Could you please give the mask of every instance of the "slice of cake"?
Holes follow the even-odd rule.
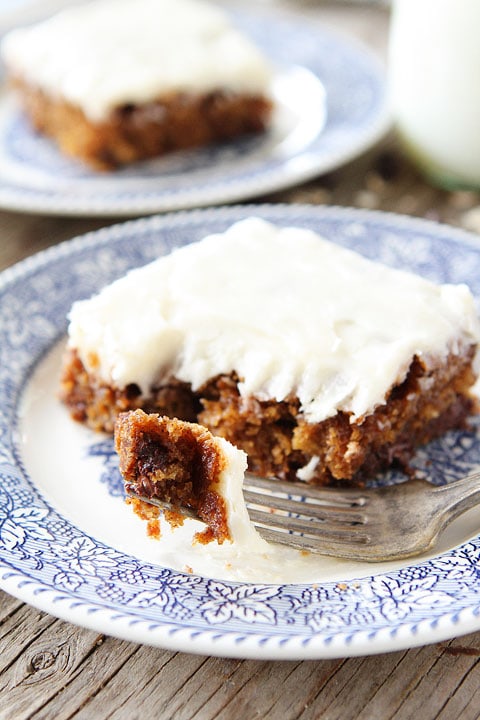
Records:
[[[9,75],[35,128],[54,139],[65,153],[80,159],[97,169],[109,169],[176,150],[230,140],[244,134],[263,131],[269,123],[272,107],[270,96],[271,69],[261,52],[232,25],[227,15],[219,8],[198,0],[94,0],[71,7],[36,25],[11,31],[2,40],[1,51]]]
[[[246,537],[256,533],[251,525],[243,498],[242,490],[245,471],[247,466],[246,455],[222,438],[215,437],[205,428],[197,424],[189,423],[137,410],[121,414],[117,420],[115,430],[115,445],[119,456],[120,470],[124,478],[127,496],[135,496],[130,501],[135,512],[149,522],[150,534],[157,535],[159,510],[147,502],[152,499],[166,503],[165,518],[173,527],[183,524],[185,510],[204,522],[208,526],[204,532],[196,534],[195,540],[205,544],[213,540],[221,544],[225,541],[242,543]]]
[[[326,240],[306,229],[277,227],[256,217],[232,225],[226,232],[203,238],[126,275],[92,298],[75,303],[70,314],[68,346],[62,375],[61,394],[73,417],[98,430],[112,432],[117,414],[134,408],[200,423],[246,452],[251,472],[321,484],[347,480],[360,481],[394,464],[405,467],[417,447],[453,428],[461,428],[476,406],[472,388],[477,376],[479,324],[471,294],[466,286],[438,285],[412,274],[381,265]]]

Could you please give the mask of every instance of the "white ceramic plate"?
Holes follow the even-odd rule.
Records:
[[[212,232],[223,232],[230,224],[253,213],[283,225],[298,225],[314,229],[328,238],[392,265],[413,270],[439,282],[468,282],[476,296],[480,296],[480,246],[478,239],[464,232],[425,221],[356,210],[304,206],[260,205],[188,211],[129,222],[88,234],[27,259],[0,275],[0,586],[9,593],[56,616],[113,636],[188,652],[259,658],[320,658],[375,653],[433,642],[480,629],[480,512],[471,511],[451,527],[434,553],[415,561],[375,565],[329,560],[312,581],[275,584],[236,582],[211,578],[212,574],[190,574],[155,562],[156,542],[145,537],[144,526],[125,505],[111,439],[96,434],[71,421],[55,396],[68,309],[74,300],[85,297],[131,268]],[[417,455],[417,468],[434,482],[452,481],[480,466],[480,435],[476,431],[451,433]],[[380,481],[391,482],[397,478],[389,474]]]
[[[232,12],[235,23],[259,45],[271,60],[275,68],[274,91],[276,110],[271,130],[264,135],[218,147],[177,154],[107,174],[92,173],[80,164],[64,158],[50,141],[36,135],[7,95],[0,102],[0,207],[34,212],[85,215],[131,215],[232,202],[286,188],[335,168],[357,155],[381,137],[389,124],[383,68],[369,50],[351,40],[337,35],[319,25],[308,23],[299,16],[258,9],[250,13],[242,10]]]

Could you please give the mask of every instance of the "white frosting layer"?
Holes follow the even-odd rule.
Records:
[[[181,91],[206,92],[220,88],[249,92],[266,92],[271,79],[271,71],[265,59],[249,40],[231,26],[229,18],[220,9],[200,0],[95,0],[62,11],[49,19],[31,27],[15,29],[6,35],[1,46],[3,58],[10,70],[52,95],[59,96],[80,107],[93,120],[102,119],[116,106],[126,103],[143,103],[169,92]]]
[[[352,420],[368,413],[383,402],[390,387],[403,380],[414,354],[428,362],[432,356],[444,356],[480,339],[479,324],[472,297],[466,285],[437,285],[415,275],[386,267],[323,239],[307,229],[277,227],[254,217],[232,225],[224,234],[213,235],[176,251],[126,275],[93,298],[75,303],[70,313],[69,344],[76,349],[87,368],[118,387],[136,382],[146,394],[153,381],[173,375],[197,388],[212,377],[235,370],[241,379],[241,394],[282,400],[292,393],[299,397],[302,411],[310,422],[318,422],[342,410],[352,412]]]
[[[227,522],[232,541],[241,548],[246,548],[253,552],[265,552],[268,548],[268,543],[260,537],[250,520],[244,498],[243,491],[244,480],[247,467],[247,456],[245,452],[237,448],[226,440],[220,437],[215,440],[225,460],[225,468],[221,471],[218,481],[218,491],[225,503],[227,518]]]

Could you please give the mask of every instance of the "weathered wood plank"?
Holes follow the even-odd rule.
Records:
[[[315,718],[321,713],[323,717],[331,719],[345,717],[345,698],[348,697],[348,705],[351,716],[357,718],[360,714],[365,702],[375,693],[377,689],[392,673],[403,658],[406,653],[399,652],[376,656],[352,658],[344,661],[318,690],[308,701],[298,714],[292,715],[292,717],[308,720]],[[275,711],[266,717],[275,718]],[[352,687],[355,687],[355,692],[351,693]]]
[[[225,658],[208,657],[204,658],[204,662],[197,667],[195,671],[169,701],[169,709],[172,713],[171,717],[177,720],[186,720],[197,716],[208,717],[204,714],[209,700],[219,688],[224,686],[235,687],[236,682],[234,676],[238,668],[244,663],[240,660]],[[179,655],[180,663],[183,657]]]
[[[23,605],[22,601],[0,590],[0,625],[12,614],[17,610]]]
[[[309,664],[312,677],[304,679],[302,675],[304,664],[299,665],[299,671],[293,674],[288,683],[289,692],[285,696],[277,698],[275,703],[264,717],[273,720],[281,712],[288,709],[288,717],[295,718],[316,718],[320,709],[324,713],[336,713],[336,700],[341,698],[341,706],[340,717],[344,718],[345,700],[353,684],[357,689],[354,697],[349,697],[349,708],[351,707],[351,716],[356,718],[363,705],[362,692],[370,696],[380,684],[391,674],[392,670],[401,659],[403,653],[393,653],[388,655],[376,656],[367,659],[369,665],[367,681],[360,679],[363,671],[364,658],[356,658],[344,660],[336,665],[329,661],[333,671],[320,682],[322,672],[328,661],[318,662]]]
[[[100,636],[90,648],[87,644],[85,656],[77,658],[77,665],[73,668],[68,677],[63,677],[64,687],[61,683],[62,677],[57,684],[56,691],[48,701],[31,716],[31,720],[67,720],[76,716],[81,709],[90,702],[91,698],[100,695],[99,705],[103,714],[91,715],[91,718],[109,717],[110,713],[114,710],[118,701],[113,697],[111,701],[103,695],[103,689],[116,674],[139,649],[138,645],[106,636]]]
[[[183,688],[174,701],[175,720],[199,720],[203,718],[219,716],[225,708],[229,706],[232,699],[236,698],[243,688],[264,672],[266,667],[272,667],[274,664],[258,661],[250,661],[226,660],[219,658],[210,658],[195,674]],[[287,676],[293,663],[278,663],[277,668],[278,673],[277,686],[281,683],[283,677]],[[198,687],[200,694],[193,704],[189,698],[195,692]],[[243,716],[243,707],[239,706],[234,708],[238,718]],[[256,717],[255,712],[247,717]],[[265,687],[265,695],[269,692]]]
[[[45,615],[38,624],[42,626],[42,631],[35,634],[31,642],[24,644],[22,653],[16,659],[0,676],[0,696],[2,700],[1,719],[6,720],[22,720],[30,717],[50,699],[59,689],[63,688],[71,672],[81,664],[83,658],[95,644],[98,635],[52,619]],[[36,629],[32,622],[32,630]]]
[[[8,669],[13,662],[25,652],[36,639],[41,636],[45,629],[52,626],[56,621],[53,617],[35,610],[26,605],[21,605],[17,610],[8,617],[5,620],[0,626],[0,642],[2,650],[0,654],[0,690],[3,684],[2,680],[4,671]]]
[[[105,684],[110,674],[114,673],[136,649],[136,645],[104,637],[96,632],[83,629],[45,615],[41,617],[42,631],[37,633],[30,643],[17,646],[21,654],[0,674],[1,720],[23,720],[27,718],[39,718],[62,720],[71,716],[86,701]],[[35,618],[31,617],[32,630]]]
[[[423,720],[432,720],[440,716],[449,703],[454,706],[461,705],[464,694],[460,689],[466,674],[471,673],[478,678],[478,657],[466,653],[460,661],[447,651],[450,644],[444,645],[437,644],[400,652],[347,660],[331,684],[325,687],[312,705],[299,718],[307,720],[321,716],[324,720],[339,720],[345,717],[345,708],[348,701],[349,714],[359,720],[404,720],[421,716]],[[478,647],[480,635],[478,633],[463,639],[464,647]],[[446,712],[444,718],[464,717]],[[456,691],[461,695],[454,700]]]
[[[252,718],[276,718],[280,716],[286,720],[297,717],[304,708],[344,663],[343,659],[319,662],[307,661],[302,662],[294,661],[272,662],[246,661],[229,680],[229,683],[221,686],[204,706],[198,714],[180,716],[182,720],[201,720],[205,717],[211,717],[219,720],[236,716]]]
[[[461,720],[478,720],[480,713],[480,685],[479,678],[478,657],[475,664],[470,670],[460,683],[455,688],[451,696],[444,705],[438,715],[436,720],[449,720],[452,718],[461,718]],[[478,643],[478,635],[475,642]]]
[[[206,661],[204,657],[195,655],[179,654],[148,647],[141,647],[109,680],[101,694],[90,698],[75,716],[75,720],[89,720],[93,718],[116,720],[139,717],[157,717],[161,720],[172,717],[169,702],[188,680],[198,667]]]
[[[480,192],[470,191],[448,191],[430,186],[422,177],[404,155],[393,132],[391,132],[371,149],[354,160],[335,171],[293,188],[266,196],[264,200],[273,202],[325,204],[356,207],[410,215],[447,223],[480,233]]]
[[[2,240],[0,244],[0,270],[30,255],[57,243],[71,238],[76,235],[111,224],[114,220],[103,218],[60,218],[30,214],[17,214],[0,211],[0,224]]]
[[[471,719],[480,717],[480,632],[436,646],[440,653],[437,661],[425,675],[421,677],[415,690],[407,699],[407,705],[412,717],[425,717],[425,705],[428,698],[428,717],[445,720],[452,718]],[[404,707],[399,707],[392,720],[403,720],[407,717]]]

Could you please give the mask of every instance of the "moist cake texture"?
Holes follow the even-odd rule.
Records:
[[[63,369],[61,393],[74,418],[98,430],[112,431],[118,413],[137,408],[200,423],[245,451],[252,472],[320,484],[341,481],[358,481],[394,464],[406,467],[415,448],[453,428],[462,427],[477,405],[472,390],[477,374],[479,326],[472,296],[466,286],[438,285],[412,274],[381,265],[326,240],[308,229],[277,227],[258,218],[250,218],[133,271],[88,300],[75,303],[70,314],[68,346]]]
[[[108,169],[175,150],[204,145],[264,130],[269,123],[272,107],[270,96],[271,68],[259,50],[233,26],[228,16],[219,8],[200,0],[95,0],[66,9],[36,25],[11,31],[2,40],[1,52],[12,82],[18,89],[24,108],[37,130],[55,139],[65,153],[81,159],[98,169]]]
[[[115,427],[115,446],[119,456],[120,470],[124,479],[127,496],[136,496],[132,502],[135,512],[150,522],[158,516],[152,506],[140,499],[159,500],[170,506],[164,515],[173,527],[183,524],[183,510],[192,511],[208,526],[205,532],[195,534],[195,540],[205,544],[213,540],[221,544],[225,541],[245,541],[246,537],[256,537],[256,532],[251,526],[243,499],[242,491],[244,475],[247,465],[245,453],[239,450],[222,438],[216,438],[205,428],[197,424],[189,423],[137,410],[121,414],[117,419]]]

